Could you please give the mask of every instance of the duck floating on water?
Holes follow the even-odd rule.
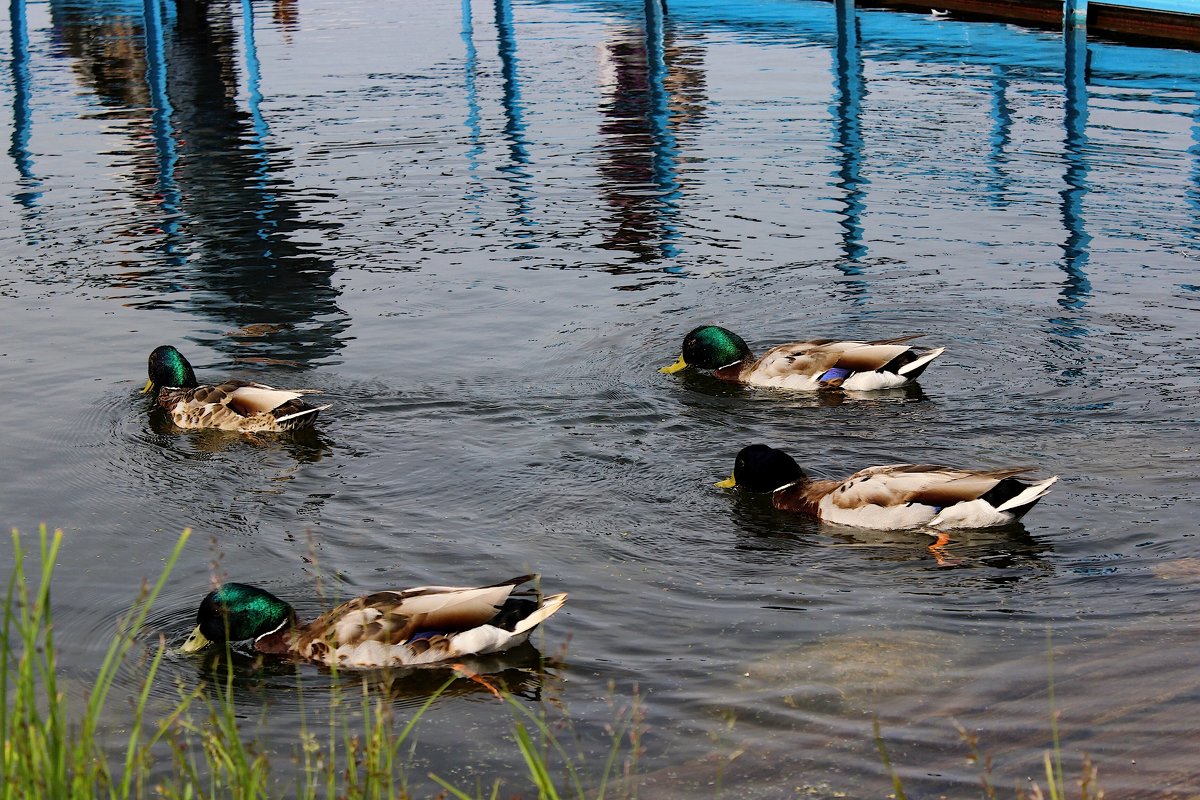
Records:
[[[189,362],[174,346],[164,345],[153,350],[148,359],[148,379],[142,394],[156,390],[156,403],[167,411],[175,425],[182,428],[214,428],[248,433],[289,431],[313,426],[319,412],[328,409],[330,405],[313,406],[299,399],[303,396],[317,391],[306,389],[278,389],[262,384],[237,380],[226,380],[217,384],[200,385]]]
[[[225,583],[204,597],[197,613],[197,625],[181,648],[184,653],[198,652],[212,643],[252,640],[256,651],[297,658],[340,668],[394,667],[429,664],[467,656],[497,653],[524,643],[535,628],[561,608],[568,596],[564,593],[544,597],[531,590],[515,592],[517,586],[534,580],[537,575],[525,575],[484,587],[433,586],[375,592],[342,604],[306,624],[300,624],[292,606],[262,588],[239,583]]]
[[[722,327],[706,324],[693,330],[685,337],[680,358],[674,364],[661,368],[660,372],[671,374],[689,367],[711,370],[718,379],[756,386],[812,391],[827,388],[839,388],[856,391],[869,391],[898,388],[910,385],[945,348],[923,349],[906,344],[920,335],[870,341],[843,341],[819,339],[776,346],[757,359],[741,337]]]
[[[737,455],[732,477],[715,485],[724,488],[740,487],[751,492],[771,493],[773,506],[781,510],[805,514],[826,522],[880,530],[926,529],[939,538],[934,547],[944,545],[950,538],[939,529],[974,529],[1008,525],[1020,519],[1045,495],[1058,479],[1057,475],[1036,482],[1019,478],[1034,468],[1020,467],[992,470],[961,469],[927,464],[897,464],[869,467],[840,480],[812,480],[789,454],[760,443],[743,448]]]

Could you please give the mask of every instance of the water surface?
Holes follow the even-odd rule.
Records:
[[[67,677],[86,687],[117,617],[161,566],[184,526],[196,532],[152,618],[154,632],[181,640],[214,574],[262,584],[312,616],[332,600],[395,585],[494,581],[533,570],[572,599],[527,649],[480,665],[553,715],[565,708],[583,753],[605,754],[613,714],[636,693],[645,712],[642,797],[880,795],[891,787],[871,734],[874,719],[910,794],[965,796],[979,783],[954,723],[974,731],[1001,787],[1037,774],[1050,737],[1050,661],[1068,773],[1089,753],[1113,796],[1168,796],[1200,781],[1190,742],[1198,709],[1199,548],[1196,519],[1199,282],[1194,264],[1200,224],[1200,55],[868,9],[849,17],[824,2],[701,3],[545,2],[383,3],[323,0],[226,3],[17,3],[7,23],[3,99],[12,133],[0,177],[3,450],[0,499],[3,524],[31,534],[41,522],[65,530],[54,607]],[[716,489],[740,446],[761,440],[787,449],[822,478],[901,459],[985,466],[1033,463],[1063,479],[1020,528],[959,536],[941,563],[927,551],[928,535],[824,527]],[[763,347],[797,336],[889,337],[918,332],[948,349],[915,390],[879,396],[795,395],[731,388],[701,375],[661,376],[689,328],[711,320]],[[320,389],[335,406],[310,434],[279,437],[176,431],[138,395],[150,349],[177,344],[201,372]],[[469,786],[477,776],[519,776],[506,743],[511,714],[465,681],[435,706],[421,736],[415,781],[431,769]],[[305,666],[243,667],[238,701],[285,758],[299,717],[346,681]],[[172,655],[154,697],[164,701],[211,674],[211,664]],[[402,717],[446,675],[396,675],[390,692]],[[132,692],[138,662],[121,675]]]

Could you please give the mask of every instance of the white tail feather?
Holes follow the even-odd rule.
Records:
[[[1019,494],[997,507],[998,512],[1010,511],[1014,509],[1020,508],[1032,503],[1040,498],[1048,492],[1050,486],[1058,480],[1058,476],[1054,476],[1030,486]]]
[[[515,588],[512,583],[498,586],[477,587],[426,587],[435,589],[427,594],[418,594],[403,599],[397,609],[401,613],[408,615],[422,614],[435,615],[444,612],[477,617],[482,624],[493,617]]]
[[[280,417],[275,420],[278,422],[282,422],[310,414],[314,414],[332,407],[332,404],[327,404],[321,406],[303,410],[298,412]]]
[[[545,597],[541,606],[534,612],[514,626],[513,633],[518,634],[531,630],[560,609],[568,597],[566,592]]]
[[[899,368],[897,372],[902,375],[921,368],[940,355],[946,350],[943,346],[930,351],[919,357],[913,361]]]

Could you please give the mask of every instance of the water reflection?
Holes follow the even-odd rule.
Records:
[[[242,356],[271,355],[305,363],[329,356],[341,347],[340,336],[349,322],[335,301],[339,293],[331,281],[336,266],[314,246],[300,242],[297,234],[330,228],[330,224],[303,220],[301,200],[287,193],[291,182],[281,177],[290,164],[268,146],[269,129],[261,108],[263,100],[252,3],[233,8],[194,0],[145,0],[140,5],[107,5],[51,0],[51,15],[76,69],[101,101],[132,121],[129,180],[139,189],[139,200],[156,208],[158,257],[146,267],[124,273],[124,287],[133,290],[130,305],[147,308],[187,306],[238,330],[271,329],[270,337],[214,335],[209,344]],[[238,27],[245,59],[247,109],[239,108]],[[129,220],[129,236],[145,237],[143,220]]]
[[[1091,294],[1091,285],[1087,275],[1091,238],[1085,229],[1083,203],[1088,191],[1087,134],[1088,115],[1087,80],[1087,62],[1088,54],[1085,25],[1070,23],[1064,26],[1065,58],[1065,95],[1064,120],[1066,133],[1064,141],[1065,185],[1061,192],[1061,216],[1067,237],[1063,245],[1063,268],[1065,275],[1058,303],[1069,314],[1084,308]],[[1063,336],[1074,337],[1088,334],[1076,316],[1072,315],[1051,320],[1056,332]]]
[[[298,0],[275,0],[272,4],[272,21],[286,34],[294,34],[299,28],[299,7]],[[290,35],[284,39],[290,44]]]
[[[531,217],[531,199],[532,194],[529,147],[525,134],[526,128],[518,72],[517,43],[510,0],[495,0],[495,19],[502,80],[502,101],[505,117],[504,135],[508,143],[510,163],[497,168],[509,178],[513,196],[513,216],[520,229],[512,234],[522,241],[516,246],[524,248],[537,247],[532,238],[534,233],[527,229],[536,224]]]
[[[625,25],[611,29],[604,45],[602,122],[600,126],[602,160],[599,165],[606,202],[613,212],[604,227],[605,240],[601,247],[631,253],[632,264],[609,269],[617,274],[637,271],[636,265],[673,261],[679,254],[678,216],[683,193],[677,165],[679,158],[678,131],[684,126],[697,123],[704,117],[703,90],[705,83],[702,49],[679,34],[658,0],[645,0],[643,25]],[[663,268],[669,272],[681,272],[679,265],[668,262]]]
[[[1192,159],[1191,172],[1191,180],[1185,192],[1189,204],[1193,210],[1193,241],[1200,239],[1200,92],[1196,92],[1192,100],[1193,104],[1191,133],[1193,142],[1187,152]]]
[[[676,178],[677,145],[670,124],[669,96],[666,87],[669,74],[666,63],[666,45],[665,4],[660,4],[660,0],[645,0],[647,104],[647,116],[653,148],[652,184],[658,195],[661,223],[659,247],[663,259],[672,259],[680,252],[674,241],[680,237],[674,219],[678,212],[679,184]],[[667,272],[679,272],[679,266],[667,266]]]
[[[863,274],[857,262],[867,255],[868,250],[863,241],[862,215],[866,206],[865,186],[868,182],[861,176],[864,144],[861,128],[861,109],[866,94],[859,40],[859,23],[853,0],[835,0],[837,32],[834,57],[835,99],[831,109],[835,122],[836,147],[840,161],[834,184],[842,191],[840,220],[842,248],[845,261],[838,266],[849,279],[841,283],[858,304],[865,302],[867,282],[853,277]]]
[[[34,162],[29,149],[32,134],[31,79],[29,64],[29,42],[25,0],[10,0],[10,22],[12,47],[11,70],[13,86],[13,130],[9,154],[13,160],[20,179],[18,184],[21,189],[13,195],[17,203],[30,208],[36,206],[41,195],[38,180],[33,170]]]
[[[143,2],[132,0],[107,4],[98,4],[80,0],[52,0],[49,5],[52,24],[58,35],[53,41],[55,55],[68,57],[72,68],[81,83],[93,92],[101,105],[116,112],[113,116],[126,119],[143,119],[151,101],[146,76],[146,55],[143,48]]]
[[[470,145],[466,152],[467,169],[473,188],[467,190],[463,198],[476,221],[480,220],[479,203],[485,194],[479,177],[481,158],[485,150],[483,142],[480,105],[478,95],[478,56],[474,41],[474,34],[472,0],[462,0],[461,5],[462,29],[461,35],[464,45],[464,92],[467,108],[464,124],[467,129]]]
[[[1007,152],[1011,144],[1013,118],[1008,96],[1010,84],[1007,67],[1001,65],[993,65],[990,97],[992,101],[990,112],[993,124],[989,137],[989,150],[988,167],[990,180],[988,184],[992,206],[999,209],[1005,208],[1009,204],[1008,200],[1009,176],[1005,164],[1008,158]]]
[[[256,43],[253,5],[250,0],[241,0],[243,46],[246,68],[247,107],[250,114],[254,134],[250,146],[260,164],[258,173],[260,180],[258,188],[264,192],[264,201],[270,203],[274,200],[268,189],[267,182],[269,162],[266,156],[266,142],[270,131],[261,109],[263,97],[261,90],[261,70]],[[266,227],[273,227],[273,221],[258,211],[256,214]],[[265,238],[264,233],[259,231],[260,238]]]
[[[162,19],[163,11],[158,0],[144,0],[146,63],[146,81],[150,91],[153,137],[157,158],[158,185],[163,218],[162,227],[165,237],[162,250],[176,267],[183,263],[179,253],[180,237],[179,219],[180,193],[174,177],[177,153],[171,122],[172,109],[167,92],[167,67],[165,57]]]
[[[790,561],[802,566],[820,559],[829,565],[835,560],[868,563],[923,564],[932,569],[987,570],[981,575],[939,581],[939,590],[948,592],[981,585],[1005,585],[1033,575],[1053,573],[1053,565],[1045,558],[1054,551],[1050,543],[1034,536],[1020,523],[994,529],[952,532],[950,545],[936,554],[927,547],[934,539],[923,531],[881,531],[826,524],[802,515],[779,511],[771,505],[769,496],[740,492],[731,492],[729,515],[740,534],[734,548],[741,558],[750,562],[774,564]],[[926,580],[922,571],[907,573],[916,584]]]
[[[280,692],[299,692],[317,697],[314,707],[321,708],[321,696],[332,699],[331,690],[351,691],[358,697],[365,685],[374,697],[404,706],[417,704],[440,692],[443,698],[491,694],[491,686],[528,701],[541,701],[544,686],[558,679],[555,662],[546,658],[531,644],[526,644],[500,654],[464,658],[456,662],[480,679],[475,679],[447,665],[342,671],[336,674],[326,668],[240,649],[227,653],[212,647],[195,658],[195,684],[214,699],[230,677],[231,668],[236,704],[258,707],[265,698],[278,708],[305,701],[298,695],[290,697]]]
[[[341,346],[337,336],[348,324],[334,301],[339,292],[331,285],[335,265],[314,248],[289,235],[331,225],[301,221],[301,206],[285,192],[289,182],[273,177],[288,167],[279,154],[266,155],[252,115],[240,109],[234,57],[237,45],[234,20],[228,9],[189,0],[182,0],[169,54],[172,69],[171,100],[182,141],[177,180],[187,188],[186,205],[190,260],[201,266],[184,271],[187,279],[199,282],[203,291],[192,293],[190,302],[205,313],[237,326],[272,325],[272,335],[253,343],[244,338],[213,341],[213,346],[274,353],[307,362],[328,356]]]
[[[243,433],[218,429],[181,429],[174,424],[168,412],[155,403],[147,409],[148,426],[168,450],[180,453],[190,447],[196,453],[213,454],[245,448],[282,449],[298,464],[315,463],[333,454],[334,442],[318,428],[314,427],[279,433]],[[294,469],[289,469],[285,475],[275,476],[274,481],[286,479]]]

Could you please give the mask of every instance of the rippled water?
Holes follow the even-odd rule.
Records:
[[[1004,26],[863,9],[852,27],[824,2],[706,4],[674,0],[665,19],[643,2],[391,3],[339,0],[215,3],[35,3],[9,17],[2,91],[13,132],[0,177],[3,452],[0,497],[3,524],[31,534],[41,522],[65,529],[54,604],[67,682],[84,691],[118,618],[188,526],[196,532],[151,618],[151,632],[179,641],[214,573],[265,585],[311,616],[331,600],[388,586],[497,580],[533,569],[572,598],[531,647],[481,664],[532,703],[567,709],[584,752],[605,754],[614,709],[638,691],[646,713],[643,797],[881,795],[891,786],[871,735],[874,718],[910,794],[963,796],[979,784],[954,722],[975,732],[1002,788],[1037,774],[1050,737],[1048,631],[1067,772],[1088,752],[1114,796],[1172,796],[1200,782],[1191,742],[1196,720],[1200,553],[1196,515],[1200,194],[1200,55],[1106,44]],[[822,477],[901,459],[983,466],[1034,463],[1063,479],[1019,529],[958,536],[943,564],[930,555],[927,535],[823,527],[714,488],[741,446],[761,440],[783,447]],[[798,336],[890,337],[915,332],[949,348],[913,391],[873,396],[796,395],[732,388],[701,375],[661,376],[687,330],[704,320],[723,323],[760,348]],[[151,348],[176,343],[204,376],[231,374],[319,389],[335,405],[314,433],[283,437],[176,431],[138,394]],[[458,781],[514,773],[509,712],[465,681],[435,706],[421,733],[420,764]],[[239,703],[285,753],[300,715],[332,692],[334,678],[305,666],[239,667]],[[155,702],[211,675],[214,665],[171,655]],[[403,715],[447,676],[437,671],[393,676],[390,691]],[[134,658],[119,681],[131,693],[143,666]]]

